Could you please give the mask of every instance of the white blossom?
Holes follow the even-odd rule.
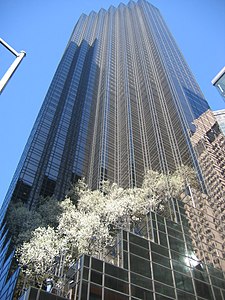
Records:
[[[102,182],[100,190],[91,191],[87,186],[83,180],[79,180],[78,186],[74,188],[75,196],[72,201],[69,197],[70,193],[66,199],[60,203],[60,209],[61,213],[58,220],[58,227],[54,229],[50,227],[46,228],[39,228],[34,231],[30,242],[24,244],[17,252],[21,264],[27,264],[29,275],[36,276],[41,274],[47,276],[52,272],[56,257],[61,253],[65,253],[65,264],[69,264],[70,260],[74,258],[74,252],[76,256],[82,253],[86,253],[92,255],[97,255],[113,244],[113,236],[110,228],[119,228],[128,229],[137,222],[141,221],[150,210],[154,210],[163,211],[165,200],[171,197],[176,197],[180,195],[189,177],[190,173],[186,167],[185,170],[178,170],[174,174],[170,175],[161,174],[155,171],[150,170],[145,174],[142,187],[138,187],[126,189],[120,187],[115,183],[111,184],[107,181]]]
[[[59,254],[61,250],[65,248],[66,246],[60,238],[56,230],[50,227],[44,228],[40,227],[34,230],[32,237],[29,242],[24,243],[17,251],[17,255],[19,259],[20,264],[27,267],[27,272],[28,276],[31,275],[36,278],[39,282],[43,280],[46,276],[52,275],[52,269],[54,265],[55,259]]]

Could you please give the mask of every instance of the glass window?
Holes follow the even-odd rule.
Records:
[[[152,251],[153,251],[164,256],[170,257],[169,256],[168,249],[165,248],[161,246],[154,243],[151,243],[151,247]]]
[[[164,265],[165,266],[169,268],[170,268],[170,262],[169,258],[159,255],[153,252],[152,253],[152,261],[158,264]]]
[[[102,288],[96,285],[92,284],[90,284],[90,292],[89,299],[92,300],[101,300],[102,298]]]
[[[104,289],[104,300],[129,300],[129,297],[125,295],[120,294],[110,290]],[[81,299],[85,299],[87,298],[83,298]]]
[[[210,275],[212,275],[216,277],[220,278],[224,280],[225,279],[222,271],[212,267],[208,266],[208,268]]]
[[[132,285],[131,286],[131,292],[132,296],[136,297],[140,299],[152,300],[154,299],[153,294],[153,293],[149,291],[139,287]]]
[[[211,278],[212,284],[223,289],[225,289],[225,284],[224,280],[221,280],[215,277],[211,276]]]
[[[92,258],[92,268],[101,272],[102,272],[103,268],[103,262],[94,258]]]
[[[105,275],[105,286],[111,289],[121,292],[126,293],[127,293],[128,295],[129,291],[128,283],[117,279],[109,276]]]
[[[129,244],[130,248],[130,252],[142,257],[148,259],[149,261],[149,250],[145,249],[141,247],[139,247],[131,243]]]
[[[102,285],[102,273],[101,273],[91,270],[91,281],[96,283],[100,285]]]
[[[176,287],[182,290],[189,291],[187,292],[194,293],[193,285],[192,282],[191,278],[180,273],[176,272],[174,272],[176,284]]]
[[[158,230],[154,229],[153,228],[154,240],[155,243],[159,243],[158,238],[157,231]]]
[[[183,236],[182,232],[175,230],[169,227],[168,228],[168,234],[173,237],[179,238],[179,239],[183,240]]]
[[[164,217],[161,216],[157,214],[157,218],[158,222],[161,222],[157,224],[159,225],[157,226],[163,225],[163,227],[164,227],[163,223],[164,225]],[[161,224],[160,225],[160,223],[161,223]]]
[[[220,290],[220,289],[214,287],[214,292],[216,300],[223,300]]]
[[[83,278],[87,280],[88,280],[89,270],[89,269],[84,267],[83,270]]]
[[[89,267],[90,257],[86,255],[84,255],[84,265],[88,267]]]
[[[155,280],[162,282],[169,285],[173,286],[172,274],[171,270],[163,267],[157,264],[153,263],[153,267],[154,277]]]
[[[156,294],[156,300],[169,300],[170,298],[162,296],[163,295]]]
[[[148,241],[145,239],[133,234],[129,234],[130,239],[130,243],[131,242],[134,244],[136,244],[144,248],[148,249]]]
[[[151,277],[150,262],[134,255],[130,254],[130,267],[131,271],[142,275],[147,277]]]
[[[188,259],[188,258],[180,253],[173,251],[171,251],[171,253],[172,259],[173,259],[180,262],[184,264],[185,262],[185,258]]]
[[[110,264],[106,263],[105,266],[105,273],[111,276],[122,279],[123,280],[128,281],[128,273],[127,271],[120,268],[114,266]]]
[[[225,291],[220,290],[222,291],[221,292],[223,296],[224,300],[225,298]]]
[[[167,219],[166,221],[167,225],[168,226],[172,228],[181,232],[182,230],[181,229],[181,225],[178,224],[173,222],[174,221],[171,221]]]
[[[123,249],[127,251],[127,242],[125,241],[123,241]]]
[[[132,283],[141,287],[144,287],[146,289],[152,290],[152,280],[137,274],[131,272],[131,283]]]
[[[198,280],[194,280],[196,289],[197,295],[206,299],[213,299],[213,298],[210,286],[207,284],[203,282]]]
[[[166,234],[162,232],[159,231],[160,240],[160,244],[164,246],[164,247],[168,247],[167,238]]]
[[[209,282],[209,281],[206,271],[204,271],[201,264],[199,264],[194,267],[196,268],[193,268],[193,275],[195,278],[205,282]]]
[[[171,249],[181,253],[185,253],[185,246],[183,241],[176,239],[170,236],[169,237],[170,247]]]
[[[165,232],[165,228],[164,224],[158,223],[158,229],[163,232]]]
[[[192,295],[188,293],[186,293],[183,291],[181,291],[177,290],[177,295],[179,300],[196,300],[195,296]]]
[[[167,296],[175,298],[175,295],[174,288],[170,287],[166,285],[164,285],[161,283],[159,283],[155,281],[155,288],[156,292],[160,293]]]
[[[187,266],[183,264],[184,260],[184,257],[182,257],[182,263],[178,262],[174,260],[172,260],[174,270],[177,271],[190,275],[190,270],[188,266],[187,268]]]
[[[126,269],[128,269],[128,253],[124,251],[123,254],[123,267]]]
[[[83,281],[81,287],[81,299],[87,299],[87,290],[88,286],[87,282]]]

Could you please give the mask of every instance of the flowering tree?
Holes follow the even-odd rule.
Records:
[[[38,283],[42,283],[45,278],[53,276],[55,271],[54,267],[56,263],[56,259],[60,254],[62,250],[66,251],[67,247],[64,243],[63,239],[61,239],[57,231],[49,226],[47,228],[41,227],[35,229],[29,242],[25,242],[17,251],[17,255],[21,266],[26,267],[26,271],[28,278],[29,283],[29,279]]]
[[[39,202],[37,206],[33,209],[29,209],[26,203],[19,201],[10,203],[9,207],[7,211],[7,221],[9,230],[12,237],[12,241],[15,247],[21,246],[24,242],[28,242],[31,238],[32,232],[37,228],[50,226],[54,228],[58,227],[58,220],[59,216],[62,211],[60,204],[54,197],[50,197],[44,198],[41,197]]]
[[[22,201],[18,201],[17,203],[11,203],[9,206],[7,213],[7,221],[10,233],[12,237],[12,241],[15,246],[21,245],[24,241],[29,241],[31,237],[31,232],[40,226],[42,226],[42,219],[40,214],[36,211],[32,211],[27,208]]]
[[[21,264],[26,264],[29,275],[38,277],[41,274],[46,277],[52,272],[56,257],[61,253],[65,253],[65,266],[76,256],[82,253],[93,255],[97,255],[103,252],[107,247],[112,245],[113,241],[112,227],[128,229],[132,223],[142,219],[150,210],[163,210],[163,200],[173,197],[177,197],[182,193],[188,177],[190,182],[194,180],[193,174],[186,167],[185,171],[177,170],[174,174],[170,175],[161,174],[151,170],[146,173],[141,187],[125,189],[120,187],[114,183],[111,185],[108,181],[102,182],[100,190],[91,191],[82,179],[77,186],[69,193],[67,198],[59,204],[61,213],[58,219],[58,225],[55,229],[51,227],[35,229],[30,242],[24,244],[18,249],[17,253]]]

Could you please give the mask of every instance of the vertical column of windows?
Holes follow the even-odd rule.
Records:
[[[108,93],[109,102],[108,106],[107,135],[107,142],[108,146],[107,153],[107,166],[104,168],[107,169],[107,177],[111,182],[115,182],[116,178],[117,170],[117,165],[115,160],[117,159],[116,155],[117,147],[117,141],[115,133],[117,128],[116,113],[116,99],[117,79],[116,75],[117,69],[116,70],[117,65],[116,42],[116,28],[115,24],[116,14],[116,9],[112,6],[109,11],[110,17],[110,25],[111,37],[109,42],[110,44],[110,51],[108,51],[110,68],[109,67],[107,87]]]
[[[103,9],[99,13],[98,23],[96,33],[97,31],[97,40],[99,39],[97,52],[96,55],[96,61],[99,66],[99,72],[100,70],[96,109],[94,126],[93,139],[93,144],[90,162],[90,168],[89,185],[93,188],[97,188],[99,183],[101,179],[101,173],[105,175],[105,170],[103,169],[101,164],[102,160],[103,135],[104,123],[104,110],[106,109],[105,96],[106,92],[105,85],[106,76],[107,44],[107,33],[109,25],[109,21],[108,14],[107,15]]]
[[[59,170],[62,158],[62,156],[65,156],[65,151],[64,149],[68,131],[70,124],[74,105],[76,105],[76,101],[75,101],[80,78],[84,62],[88,48],[88,43],[82,43],[80,47],[80,51],[77,62],[76,66],[74,69],[70,84],[70,85],[64,106],[60,119],[56,135],[54,141],[49,159],[48,164],[46,171],[46,175],[52,179],[56,180]]]
[[[112,26],[113,20],[113,10],[111,7],[108,13],[108,32],[105,45],[106,56],[105,57],[105,65],[104,63],[105,68],[104,77],[102,82],[104,91],[103,93],[104,101],[102,101],[103,106],[104,104],[103,111],[102,134],[101,154],[100,163],[100,180],[104,180],[108,178],[108,166],[109,152],[114,150],[112,149],[109,150],[109,129],[110,131],[109,121],[111,116],[110,105],[111,101],[114,101],[111,98],[110,88],[112,83],[110,82],[112,74],[113,62],[113,57],[112,40],[113,30]]]
[[[127,78],[125,74],[126,62],[125,58],[126,54],[126,37],[124,31],[124,14],[125,6],[121,3],[118,9],[119,28],[118,37],[119,50],[118,57],[118,95],[117,106],[118,116],[117,114],[118,138],[119,142],[118,146],[119,182],[122,186],[129,186],[129,170],[128,147],[127,121],[126,100],[125,87]]]
[[[53,194],[54,190],[55,183],[54,178],[48,178],[48,175],[57,176],[52,172],[54,172],[54,168],[58,169],[58,161],[56,161],[56,165],[52,164],[51,175],[49,171],[49,173],[45,174],[48,164],[51,167],[49,160],[53,145],[56,141],[55,139],[60,126],[60,122],[62,115],[65,110],[65,103],[68,103],[67,98],[68,93],[73,73],[80,50],[75,43],[71,42],[68,47],[71,51],[69,56],[66,57],[70,63],[68,69],[67,76],[63,85],[62,92],[58,100],[57,108],[56,109],[49,132],[48,137],[48,142],[45,142],[39,167],[38,168],[38,172],[35,177],[34,183],[35,189],[31,193],[30,197],[31,201],[31,206],[39,197],[39,193],[45,196]],[[53,159],[58,155],[62,155],[62,147],[60,139],[58,139],[59,147],[57,148],[56,155]],[[63,130],[67,125],[67,123],[61,125]],[[73,103],[69,103],[70,107]],[[62,136],[66,135],[64,132]],[[67,109],[71,109],[68,106]],[[52,162],[55,163],[55,161]]]
[[[37,182],[42,170],[41,166],[42,166],[46,153],[45,151],[48,138],[51,134],[53,128],[52,124],[58,114],[58,110],[60,105],[60,97],[63,90],[63,85],[66,80],[70,67],[71,66],[67,62],[71,60],[76,49],[76,44],[71,44],[66,50],[58,67],[40,111],[25,148],[12,183],[14,187],[10,189],[10,193],[8,193],[6,201],[8,201],[11,197],[15,200],[19,198],[26,202],[30,199],[30,203],[37,189],[36,183],[40,187],[41,182]],[[54,91],[57,86],[57,93]]]
[[[97,19],[96,16],[97,14],[95,12],[91,12],[89,16],[87,18],[85,29],[84,28],[83,34],[82,41],[84,40],[90,45],[94,43],[95,37],[93,35],[94,30],[95,32],[96,20]]]
[[[120,161],[120,142],[119,121],[119,112],[118,114],[119,106],[119,99],[120,87],[119,78],[120,58],[121,57],[120,53],[121,49],[120,36],[120,21],[118,8],[115,12],[115,21],[114,19],[115,25],[115,35],[114,39],[115,45],[115,80],[116,84],[115,89],[115,105],[114,118],[115,122],[114,139],[114,145],[115,149],[114,154],[114,171],[115,169],[114,178],[114,182],[116,182],[120,185],[120,174],[121,176],[120,166],[121,162]]]
[[[148,104],[148,111],[145,112],[149,113],[151,117],[150,118],[152,121],[153,129],[155,140],[155,144],[150,154],[151,164],[154,169],[159,169],[163,171],[167,171],[167,162],[165,158],[165,154],[163,146],[162,133],[162,129],[159,122],[162,121],[162,117],[160,120],[161,109],[159,103],[159,97],[158,95],[159,91],[157,85],[154,91],[154,86],[157,82],[157,70],[155,64],[154,58],[148,43],[145,42],[146,38],[145,27],[144,23],[143,18],[137,18],[141,20],[137,23],[137,28],[142,29],[136,32],[136,39],[139,44],[138,50],[140,54],[143,76],[145,79],[146,99]],[[153,70],[154,77],[153,81],[148,80],[151,77],[149,69]],[[149,132],[148,139],[150,145],[152,142],[152,132]],[[146,123],[149,123],[149,118],[146,113]],[[163,129],[165,132],[165,127]],[[151,66],[151,68],[148,67]]]
[[[87,175],[88,161],[91,149],[90,144],[91,146],[91,139],[90,135],[92,134],[92,128],[89,127],[93,124],[93,116],[91,110],[95,108],[96,94],[95,87],[96,81],[98,77],[98,68],[96,64],[94,59],[96,50],[96,43],[95,41],[90,50],[90,53],[85,66],[86,72],[85,77],[87,78],[82,78],[80,82],[82,86],[81,96],[79,94],[78,97],[81,97],[83,101],[83,107],[82,114],[79,126],[76,151],[74,156],[73,169],[73,173],[80,176]],[[87,86],[86,84],[85,80],[87,82]]]
[[[92,34],[92,38],[95,38],[96,47],[95,48],[95,62],[98,69],[98,80],[95,81],[95,89],[96,105],[92,112],[92,125],[93,129],[92,133],[91,146],[90,154],[88,160],[88,164],[89,166],[87,172],[87,181],[90,187],[95,188],[97,187],[97,182],[98,178],[96,178],[98,173],[99,158],[99,154],[100,132],[99,133],[100,127],[99,116],[100,112],[99,109],[101,104],[99,100],[99,94],[101,78],[102,74],[101,69],[102,71],[101,61],[102,63],[104,33],[105,25],[104,21],[106,17],[106,12],[102,8],[96,16],[96,25]]]
[[[39,126],[35,126],[31,134],[32,141],[32,145],[29,150],[26,154],[26,160],[23,164],[23,168],[20,176],[24,182],[31,184],[33,183],[35,177],[43,151],[51,126],[57,107],[60,95],[62,92],[63,86],[63,82],[65,82],[69,68],[69,64],[66,65],[66,61],[72,58],[72,51],[75,50],[70,48],[66,52],[54,77],[51,85],[43,105],[36,122]],[[55,92],[55,87],[57,87],[57,92]],[[60,81],[62,84],[59,85]]]
[[[92,122],[90,118],[91,116],[91,107],[94,108],[95,106],[96,95],[93,93],[93,89],[98,72],[98,68],[94,62],[94,57],[96,42],[91,47],[85,40],[84,42],[85,46],[81,48],[81,52],[84,54],[84,59],[82,63],[81,73],[77,74],[76,69],[75,70],[77,76],[78,74],[78,84],[76,88],[76,94],[73,95],[74,99],[69,125],[65,139],[65,144],[59,170],[59,174],[57,178],[57,186],[54,193],[59,196],[64,194],[70,186],[70,181],[79,178],[87,173],[87,157],[89,157],[90,147],[90,131],[93,132],[89,127]]]
[[[198,96],[198,102],[201,106],[197,111],[195,107],[197,104],[193,105],[190,101],[191,110],[193,110],[194,115],[203,113],[208,107],[203,95],[200,90],[184,59],[181,53],[175,43],[173,38],[161,17],[159,13],[154,14],[156,27],[158,30],[158,40],[160,41],[161,49],[163,52],[170,69],[173,70],[173,76],[177,78],[183,88],[185,87],[192,90],[194,95]],[[185,96],[187,96],[184,89]],[[190,98],[187,100],[189,101],[192,99]]]
[[[128,4],[129,10],[129,16],[127,25],[131,30],[129,45],[130,56],[128,61],[129,77],[130,101],[131,112],[132,132],[133,153],[134,167],[136,185],[140,185],[142,183],[144,171],[149,168],[148,160],[149,161],[147,152],[149,147],[148,142],[145,138],[146,129],[144,120],[143,115],[143,100],[141,96],[141,85],[143,81],[143,74],[140,66],[141,66],[140,54],[139,51],[136,38],[135,26],[137,25],[138,21],[135,17],[134,12],[135,7],[135,3],[131,2]]]
[[[146,39],[143,35],[143,38],[146,44],[150,44],[153,50],[152,51],[156,67],[155,69],[157,74],[155,81],[159,96],[158,101],[160,105],[161,116],[159,119],[161,130],[163,145],[167,159],[169,169],[172,169],[180,164],[182,160],[178,149],[177,139],[174,133],[173,127],[172,120],[173,119],[177,121],[178,117],[176,114],[176,111],[172,105],[169,83],[165,76],[165,73],[160,63],[158,54],[156,51],[155,45],[149,37],[152,36],[147,27],[143,25],[142,31],[146,33]],[[139,19],[143,19],[146,21],[145,23],[147,26],[147,20],[145,20],[145,16],[141,16],[141,9],[137,9],[137,14],[139,17]],[[169,104],[171,107],[170,111],[168,108]],[[173,118],[171,117],[171,113],[173,114]],[[145,14],[145,10],[143,10],[143,11]]]
[[[155,15],[153,10],[150,10],[153,21],[152,24],[156,37],[156,42],[158,43],[159,47],[159,53],[162,53],[162,57],[164,58],[164,61],[171,67],[169,68],[173,70],[173,74],[172,78],[175,77],[177,82],[180,87],[179,89],[180,91],[179,95],[180,97],[180,101],[183,106],[183,108],[185,112],[185,119],[186,117],[188,123],[192,123],[190,122],[193,121],[194,117],[190,106],[185,96],[185,94],[182,89],[182,84],[185,84],[184,83],[183,77],[186,71],[187,67],[187,65],[185,69],[181,63],[177,63],[180,61],[180,56],[177,56],[175,51],[177,50],[173,47],[174,45],[169,41],[168,37],[168,33],[166,36],[165,32],[166,28],[162,29],[157,19],[157,15]],[[192,86],[192,81],[188,81],[188,86]]]
[[[176,120],[176,122],[178,126],[173,125],[172,127],[168,126],[168,127],[175,137],[174,141],[176,141],[179,147],[176,146],[176,142],[172,149],[177,149],[178,159],[180,155],[182,157],[182,161],[183,163],[187,163],[186,161],[189,156],[191,152],[190,143],[188,146],[187,143],[187,131],[186,127],[184,127],[183,121],[185,120],[185,116],[181,107],[180,99],[176,98],[174,94],[172,98],[168,93],[167,99],[169,95],[171,100],[169,101],[165,101],[166,104],[167,102],[167,108],[169,109],[170,113],[169,115],[173,116],[175,111],[175,113],[176,117],[170,119],[170,120],[173,124]],[[152,8],[146,4],[143,7],[145,10],[148,17],[146,19],[150,32],[152,32],[152,35],[154,39],[154,44],[159,46],[157,52],[160,50],[159,37],[156,40],[155,35],[159,29],[155,27],[154,26],[154,16],[152,12],[153,8]],[[179,107],[178,109],[179,113],[177,113],[173,106],[173,104],[174,99],[177,102],[174,102]],[[174,92],[174,89],[171,89],[171,84],[172,84],[171,80],[167,79],[169,89]],[[161,55],[159,51],[158,58],[159,62],[163,57],[162,54]],[[149,19],[149,18],[150,16],[152,20],[150,24]],[[164,70],[164,73],[167,77],[167,74]],[[182,114],[182,118],[181,116],[180,114]],[[180,123],[181,125],[178,124]],[[189,151],[188,149],[189,146]],[[190,159],[189,162],[190,164]]]
[[[83,14],[82,14],[77,23],[73,33],[72,34],[70,40],[70,42],[74,42],[79,46],[81,43],[83,41],[86,28],[89,18],[87,15]]]
[[[205,98],[204,97],[201,91],[190,70],[187,66],[187,64],[182,54],[177,46],[175,41],[173,37],[169,31],[167,27],[160,14],[157,14],[156,17],[160,26],[161,35],[163,36],[164,34],[164,40],[168,43],[170,44],[171,53],[173,51],[174,56],[175,54],[175,59],[174,63],[181,69],[182,67],[182,71],[181,74],[183,77],[185,84],[188,80],[189,81],[187,85],[187,86],[192,87],[196,94],[198,94],[201,98]]]
[[[121,5],[120,10],[121,23],[123,30],[121,30],[121,35],[123,46],[123,52],[121,52],[121,71],[120,71],[122,83],[120,98],[123,102],[121,104],[119,110],[121,131],[120,136],[121,144],[121,158],[120,156],[121,164],[121,182],[123,186],[132,186],[136,185],[136,180],[135,163],[134,154],[133,133],[132,114],[131,91],[132,72],[131,67],[131,38],[132,32],[129,26],[130,21],[127,20],[131,17],[130,16],[129,8],[122,7]]]
[[[188,68],[181,54],[164,23],[163,31],[158,24],[157,28],[154,22],[158,15],[155,12],[156,16],[153,20],[152,25],[155,26],[155,34],[158,34],[158,30],[162,30],[162,34],[167,35],[167,41],[169,36],[171,39],[171,43],[166,46],[164,45],[165,41],[163,43],[160,39],[160,35],[156,38],[156,42],[157,42],[161,51],[161,57],[164,61],[164,66],[169,67],[166,71],[167,76],[169,76],[169,80],[172,88],[173,94],[173,98],[177,107],[178,111],[179,118],[183,128],[184,138],[185,136],[184,142],[180,141],[179,146],[181,154],[183,154],[182,160],[184,164],[194,164],[198,174],[200,182],[202,181],[201,171],[200,170],[194,151],[190,142],[189,135],[193,127],[191,123],[195,117],[193,113],[197,112],[193,106],[190,101],[191,98],[188,99],[186,91],[185,92],[184,80],[190,88],[196,91],[191,95],[193,99],[193,94],[197,95],[198,94],[202,95],[197,85],[193,86],[193,84],[195,81]],[[204,99],[198,96],[198,101],[202,106],[202,113],[208,108],[207,104]],[[173,59],[175,54],[177,56],[173,64],[170,60],[165,60],[165,54],[167,53],[167,49],[171,50],[171,59]],[[180,80],[184,73],[185,75],[186,69],[189,73],[189,77],[183,80],[183,84]],[[184,69],[181,76],[177,76],[177,70],[179,70],[183,67]],[[172,76],[170,70],[172,67],[176,74]],[[150,14],[154,14],[150,8],[150,6],[148,6]],[[182,63],[178,63],[180,59],[184,62]],[[177,139],[179,142],[179,134],[177,134],[178,138]],[[187,79],[191,79],[188,83]],[[188,151],[184,149],[187,147]]]

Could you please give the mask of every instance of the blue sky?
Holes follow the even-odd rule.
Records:
[[[2,1],[0,3],[0,36],[18,51],[25,50],[27,55],[0,97],[0,136],[1,140],[0,155],[0,203],[3,201],[30,132],[59,61],[62,55],[73,28],[81,13],[89,14],[91,10],[97,11],[102,7],[106,9],[111,5],[117,6],[121,2],[125,3],[129,1],[105,0],[46,0],[10,0]],[[212,79],[225,64],[225,0],[152,0],[151,3],[160,9],[161,13],[164,18],[193,73],[212,109],[220,109],[225,108],[225,104],[216,90],[211,84]],[[15,57],[9,55],[0,45],[0,77],[8,66]]]

